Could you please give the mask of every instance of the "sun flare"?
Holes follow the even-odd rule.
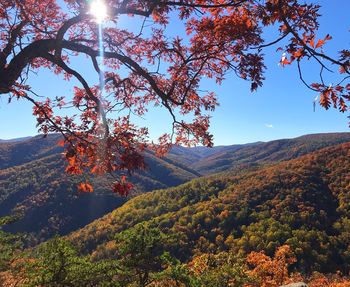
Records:
[[[98,24],[102,22],[106,19],[107,15],[107,8],[105,4],[102,0],[95,0],[91,3],[90,8],[90,14],[94,16]]]

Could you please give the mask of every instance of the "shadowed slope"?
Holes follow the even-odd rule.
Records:
[[[113,181],[112,176],[103,176],[90,179],[95,187],[95,193],[85,194],[77,192],[77,185],[80,181],[85,180],[82,176],[70,176],[65,173],[65,162],[62,155],[62,149],[55,145],[59,137],[50,136],[45,139],[35,138],[19,143],[0,143],[0,148],[3,152],[0,173],[0,216],[9,214],[13,212],[20,212],[25,215],[22,219],[8,226],[7,230],[15,232],[34,232],[38,238],[45,239],[50,237],[57,233],[62,235],[70,232],[85,225],[122,205],[127,200],[112,193],[111,185]],[[198,173],[169,159],[156,157],[150,153],[146,153],[145,157],[148,168],[132,177],[132,181],[135,186],[132,196],[155,189],[165,188],[183,183],[197,177]]]

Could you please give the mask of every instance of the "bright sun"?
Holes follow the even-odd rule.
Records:
[[[103,22],[104,18],[105,20],[107,16],[107,8],[103,1],[104,0],[93,0],[93,1],[90,6],[90,14],[94,16],[97,22],[98,23],[99,23]]]

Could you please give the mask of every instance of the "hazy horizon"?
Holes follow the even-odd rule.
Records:
[[[333,134],[350,133],[350,128],[349,131],[341,131],[319,132],[303,134],[298,135],[289,137],[284,137],[276,138],[269,140],[260,140],[249,142],[236,143],[226,144],[214,144],[214,147],[226,146],[237,145],[241,145],[257,143],[261,142],[261,143],[274,141],[276,140],[293,139],[305,136],[313,135],[326,134]],[[0,138],[0,142],[8,142],[15,141],[23,139],[24,140],[32,138],[39,136],[43,136],[43,134],[35,134],[37,135],[19,136],[21,137],[11,138]],[[195,147],[203,147],[203,145],[198,145]],[[52,134],[48,134],[48,135],[52,135],[56,133],[50,133]]]

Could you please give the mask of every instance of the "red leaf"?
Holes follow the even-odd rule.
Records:
[[[331,103],[330,102],[329,96],[329,92],[327,91],[320,94],[320,105],[324,107],[325,109],[329,109]]]
[[[65,141],[62,139],[58,141],[57,144],[58,146],[63,147],[64,147]]]
[[[78,186],[78,190],[80,190],[82,192],[88,193],[92,193],[94,191],[92,185],[86,182],[87,183],[80,183]]]
[[[329,35],[329,34],[327,34],[324,40],[327,41],[327,40],[331,40],[332,38],[333,37]]]
[[[312,38],[310,42],[310,45],[313,49],[315,46],[314,42],[315,38]]]
[[[121,180],[122,181],[114,183],[113,187],[113,191],[116,193],[120,194],[122,196],[128,196],[129,192],[133,187],[132,183],[126,182],[126,177],[122,175]]]
[[[319,39],[317,43],[315,48],[317,49],[318,48],[324,45],[325,41],[326,40],[323,40]]]

